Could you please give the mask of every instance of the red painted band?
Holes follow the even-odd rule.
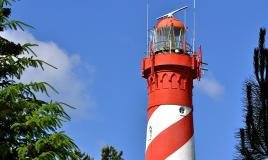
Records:
[[[163,160],[175,152],[191,139],[193,135],[194,130],[193,129],[193,116],[192,112],[179,121],[175,123],[168,128],[162,132],[151,142],[146,151],[146,160]]]

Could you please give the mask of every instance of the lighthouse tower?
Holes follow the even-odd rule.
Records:
[[[157,24],[154,26],[150,40],[150,52],[142,61],[142,76],[147,80],[148,88],[148,119],[146,143],[146,160],[195,160],[194,143],[193,111],[192,98],[193,80],[201,78],[202,63],[201,48],[195,53],[192,48],[186,41],[186,26],[172,15],[180,10],[177,10],[159,18]]]

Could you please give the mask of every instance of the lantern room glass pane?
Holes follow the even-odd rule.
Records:
[[[170,26],[168,27],[164,27],[157,29],[155,29],[154,34],[154,51],[157,52],[173,52],[177,49],[179,50],[183,48],[184,32],[181,28]]]

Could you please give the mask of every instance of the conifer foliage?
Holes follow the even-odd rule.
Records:
[[[250,79],[245,82],[245,99],[244,103],[245,113],[245,127],[240,129],[240,132],[238,133],[239,143],[237,146],[237,159],[250,160],[262,160],[268,158],[268,50],[265,46],[265,38],[266,30],[261,27],[259,37],[259,47],[255,48],[253,57],[254,61],[254,76]]]
[[[31,67],[38,68],[50,64],[38,59],[31,48],[37,46],[34,44],[16,44],[0,36],[0,153],[0,160],[13,160],[17,159],[26,160],[40,160],[44,159],[55,160],[79,159],[79,155],[74,151],[79,149],[78,148],[70,137],[60,130],[62,126],[62,122],[70,120],[70,118],[64,110],[64,106],[71,107],[61,102],[53,101],[45,101],[40,99],[35,95],[42,94],[49,95],[48,91],[57,91],[46,82],[33,82],[26,84],[20,82],[20,77],[27,68]],[[16,20],[10,20],[9,17],[11,13],[10,7],[16,0],[0,0],[0,32],[4,31],[7,29],[16,30],[20,29],[23,30],[23,27],[32,27],[24,23]]]
[[[112,146],[105,146],[104,148],[103,146],[102,153],[102,160],[124,160],[122,156],[123,156],[123,152],[121,150],[118,154],[118,151]]]
[[[123,153],[121,150],[118,154],[118,151],[112,146],[105,146],[102,148],[101,155],[101,160],[124,160],[123,157]],[[76,151],[77,155],[79,155],[80,159],[81,160],[93,160],[95,159],[91,157],[85,153],[83,153],[80,151]]]
[[[83,153],[79,150],[77,150],[76,153],[79,157],[80,160],[95,160],[87,154],[85,153]]]

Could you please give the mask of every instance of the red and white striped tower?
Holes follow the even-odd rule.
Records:
[[[193,80],[197,78],[201,79],[201,64],[202,66],[201,47],[198,52],[193,53],[192,48],[190,48],[186,41],[186,30],[184,24],[170,14],[160,18],[152,32],[150,43],[150,54],[142,60],[142,76],[148,81],[148,120],[146,144],[146,160],[195,160],[194,145],[193,113],[192,98]]]

